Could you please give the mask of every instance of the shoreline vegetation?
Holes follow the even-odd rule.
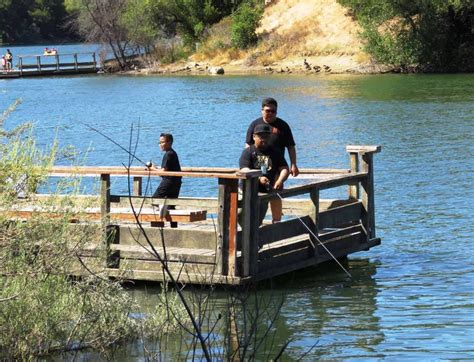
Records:
[[[433,0],[428,2],[420,0],[382,0],[374,3],[361,0],[323,0],[316,2],[309,0],[133,0],[51,0],[55,7],[43,8],[36,3],[25,10],[26,5],[12,5],[7,9],[0,9],[0,21],[5,24],[0,36],[3,41],[10,44],[30,39],[58,39],[61,33],[67,39],[76,38],[84,42],[99,43],[113,55],[114,62],[108,62],[106,70],[115,73],[126,72],[133,74],[223,74],[311,74],[427,73],[474,72],[474,4],[468,0]],[[15,18],[7,15],[14,11],[28,11],[29,16],[21,21],[26,27],[15,26]],[[134,58],[144,51],[147,57]],[[50,20],[55,19],[54,27]]]

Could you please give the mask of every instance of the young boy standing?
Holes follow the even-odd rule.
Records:
[[[181,169],[177,153],[172,149],[173,139],[172,134],[162,133],[159,140],[160,147],[164,154],[161,165],[161,169],[151,164],[151,169],[158,169],[164,171],[173,171],[180,172]],[[178,198],[182,182],[182,177],[176,176],[162,176],[162,181],[153,195],[153,198]]]

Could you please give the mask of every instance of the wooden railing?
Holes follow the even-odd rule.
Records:
[[[100,177],[101,186],[100,200],[103,229],[107,233],[110,228],[110,218],[111,204],[115,203],[123,205],[125,197],[138,205],[143,202],[142,185],[144,178],[160,176],[180,176],[186,178],[210,178],[217,179],[218,194],[217,199],[180,198],[166,201],[169,205],[193,206],[202,209],[211,207],[217,216],[216,261],[216,274],[230,277],[253,278],[263,271],[258,269],[258,249],[262,242],[272,242],[276,235],[292,235],[291,229],[306,232],[297,220],[288,220],[277,224],[260,227],[259,222],[260,203],[280,197],[286,199],[294,196],[309,195],[311,207],[308,214],[308,201],[294,200],[293,205],[297,205],[296,209],[303,213],[302,217],[313,222],[308,223],[317,237],[321,236],[323,230],[336,225],[342,225],[351,220],[360,220],[360,224],[365,231],[367,245],[375,236],[374,190],[373,179],[373,154],[381,151],[381,146],[347,146],[351,166],[351,170],[317,169],[301,169],[302,178],[308,175],[319,175],[319,180],[312,180],[305,184],[287,188],[276,193],[258,194],[258,178],[262,173],[258,170],[244,172],[231,168],[182,168],[181,172],[150,171],[140,167],[132,167],[128,170],[122,167],[53,167],[50,172],[51,176],[67,176],[76,175]],[[133,178],[133,195],[112,195],[110,179],[118,176]],[[320,200],[320,191],[341,186],[348,186],[348,200],[331,201],[332,206],[328,206],[328,200]],[[239,199],[239,182],[242,182],[242,195]],[[161,200],[151,200],[159,204]],[[110,237],[106,234],[105,241]]]
[[[50,55],[22,55],[18,56],[18,69],[21,76],[24,71],[34,71],[40,73],[47,70],[53,70],[58,71],[68,69],[72,69],[76,71],[87,68],[97,69],[97,61],[95,52],[89,52],[85,53],[58,54]],[[86,56],[91,60],[85,61],[79,61],[77,58]],[[34,61],[27,64],[26,59],[31,59]]]

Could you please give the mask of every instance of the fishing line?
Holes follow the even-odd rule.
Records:
[[[328,249],[321,241],[318,237],[303,221],[298,215],[295,215],[296,217],[304,226],[325,250],[342,269],[351,279],[353,277],[352,276],[337,259]],[[282,201],[283,203],[283,199],[281,196],[277,191],[276,194]],[[315,248],[316,250],[316,246],[310,241],[314,249]]]
[[[149,163],[142,160],[128,150],[124,147],[118,143],[110,137],[105,134],[99,130],[89,125],[90,124],[82,123],[91,130],[99,134],[120,148],[138,161],[145,165],[147,168]]]

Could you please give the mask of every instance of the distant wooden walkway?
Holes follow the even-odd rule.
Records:
[[[96,73],[99,69],[95,52],[86,52],[84,53],[58,54],[52,55],[21,55],[17,57],[18,60],[15,68],[9,71],[3,70],[0,74],[0,79],[39,76],[64,75],[79,74]]]
[[[81,275],[94,271],[106,272],[108,276],[136,280],[160,281],[168,280],[155,253],[159,254],[177,280],[183,283],[212,284],[216,283],[236,285],[266,279],[318,264],[336,258],[342,258],[359,251],[367,250],[381,243],[375,232],[375,221],[373,171],[373,155],[381,150],[380,146],[347,146],[351,169],[302,169],[300,178],[305,183],[267,194],[258,194],[258,178],[262,173],[258,170],[242,173],[232,168],[182,168],[182,172],[149,171],[141,167],[54,167],[49,171],[52,177],[91,176],[100,178],[101,187],[100,196],[80,196],[78,200],[95,202],[99,207],[91,211],[96,224],[96,235],[83,250],[75,253],[82,257],[70,274]],[[191,178],[211,178],[217,181],[217,198],[183,197],[165,200],[142,196],[142,187],[147,178],[164,175]],[[260,204],[282,197],[285,220],[276,224],[264,223],[259,225]],[[111,190],[111,177],[129,177],[133,187],[132,195],[114,195]],[[345,186],[348,196],[340,199],[320,199],[320,191]],[[28,219],[48,210],[31,210],[34,199],[24,201],[24,205],[11,212],[27,211],[25,215],[9,215]],[[173,206],[168,218],[157,219],[156,204]],[[81,221],[91,222],[86,208],[73,220],[81,227]],[[34,198],[39,201],[49,198],[49,195],[38,195]],[[104,264],[103,255],[97,251],[106,251],[107,259]],[[179,223],[168,228],[167,221]],[[243,187],[239,193],[239,181]],[[292,197],[309,196],[305,199]]]

